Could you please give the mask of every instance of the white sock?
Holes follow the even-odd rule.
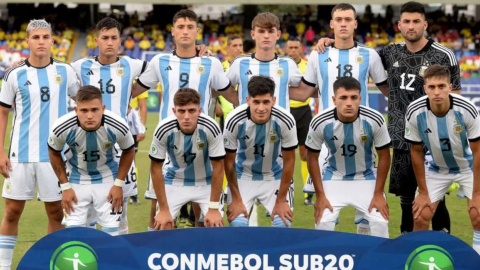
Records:
[[[316,230],[335,231],[335,222],[319,222],[321,223],[317,223],[315,227]]]
[[[0,270],[10,270],[10,266],[11,266],[14,249],[17,240],[17,236],[8,236],[0,235]]]
[[[475,251],[479,254],[480,254],[480,231],[478,231],[474,230],[473,239],[473,246],[472,246]]]
[[[371,221],[370,223],[371,235],[374,236],[386,238],[389,238],[388,223],[386,222],[379,222]]]
[[[150,227],[147,227],[147,231],[151,232],[149,231],[154,231],[156,230]]]

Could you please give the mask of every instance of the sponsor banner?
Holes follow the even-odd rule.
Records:
[[[32,270],[37,269],[66,270],[75,269],[91,270],[102,269],[130,269],[201,270],[205,269],[216,270],[359,270],[375,269],[390,270],[468,270],[479,269],[480,257],[469,245],[457,238],[444,233],[429,231],[405,234],[395,239],[386,239],[356,234],[303,229],[254,227],[248,228],[202,228],[138,233],[113,237],[101,231],[85,228],[71,228],[61,230],[46,236],[33,245],[20,262],[18,269]]]

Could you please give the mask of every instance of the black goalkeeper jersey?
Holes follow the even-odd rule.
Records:
[[[460,81],[460,69],[456,58],[451,50],[430,39],[423,49],[415,53],[411,53],[407,48],[405,43],[398,43],[386,46],[379,53],[385,68],[388,74],[387,82],[389,87],[388,98],[388,129],[392,142],[393,149],[410,150],[410,144],[404,140],[405,124],[405,115],[408,105],[413,101],[425,95],[423,73],[429,65],[437,64],[450,66],[451,82],[453,85],[453,90],[458,90],[461,88]]]

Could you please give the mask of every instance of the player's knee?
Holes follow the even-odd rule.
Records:
[[[23,207],[20,207],[16,205],[8,205],[5,209],[4,216],[4,220],[8,222],[8,223],[17,222],[18,222],[23,211]]]
[[[49,218],[50,219],[56,220],[61,222],[61,221],[63,218],[63,210],[60,203],[58,202],[54,202],[56,203],[46,203],[46,211],[47,215]]]
[[[239,216],[235,218],[230,224],[231,227],[248,227],[248,219],[243,216]]]
[[[284,219],[287,221],[288,225],[288,227],[285,223],[283,219],[279,216],[275,216],[272,222],[272,227],[276,227],[283,228],[291,227],[291,223],[288,219]]]
[[[414,220],[414,224],[416,228],[428,228],[430,224],[433,214],[430,209],[423,209],[423,210],[419,216],[415,219]]]
[[[474,230],[479,231],[480,231],[480,214],[476,211],[470,211],[470,217],[472,225]]]

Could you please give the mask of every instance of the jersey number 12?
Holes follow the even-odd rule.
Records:
[[[400,76],[402,80],[401,82],[400,89],[404,90],[413,91],[416,89],[412,87],[411,86],[415,80],[416,76],[415,74],[410,74],[402,73],[402,75]],[[407,74],[408,78],[407,80],[409,80],[406,86],[405,83],[405,77]]]

